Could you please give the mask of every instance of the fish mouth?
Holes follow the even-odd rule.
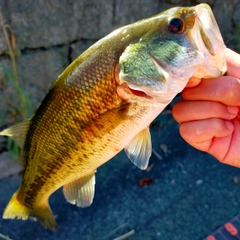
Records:
[[[204,78],[216,77],[223,74],[227,71],[227,67],[225,59],[225,50],[226,48],[217,23],[212,12],[211,8],[206,4],[200,4],[195,7],[195,11],[196,15],[195,25],[191,32],[192,39],[194,39],[197,49],[203,54],[205,65],[206,70],[204,74]],[[200,73],[194,77],[198,77],[203,78]]]
[[[126,84],[127,85],[129,90],[130,90],[130,92],[136,96],[150,99],[153,97],[150,96],[145,92],[143,90],[135,89],[132,88]]]
[[[152,99],[152,96],[148,95],[143,89],[138,88],[134,86],[132,86],[126,82],[124,82],[118,86],[118,89],[120,89],[124,91],[125,93],[129,94],[133,94],[135,96],[148,99]]]
[[[208,50],[208,51],[211,55],[215,55],[219,50],[222,51],[225,46],[223,43],[223,39],[220,32],[218,25],[215,19],[211,9],[207,4],[201,4],[197,5],[195,10],[196,12],[196,20],[198,23],[199,28],[199,32],[205,48],[201,47],[202,52],[206,49]],[[198,39],[200,37],[196,36],[197,40]]]

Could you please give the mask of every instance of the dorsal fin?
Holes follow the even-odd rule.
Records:
[[[150,156],[151,156],[152,150],[151,137],[149,129],[149,127],[147,127],[137,134],[124,149],[129,159],[138,167],[143,170],[147,168]]]
[[[6,129],[1,132],[0,131],[0,136],[7,136],[13,139],[17,144],[20,148],[24,148],[23,147],[25,140],[27,131],[28,131],[31,120],[31,118],[17,124],[10,127]]]

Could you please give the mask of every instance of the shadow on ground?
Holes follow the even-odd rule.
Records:
[[[178,132],[178,126],[171,116],[170,112],[164,111],[153,124],[151,129],[154,149],[163,158],[160,161],[154,154],[149,164],[153,166],[150,171],[141,171],[131,163],[123,152],[98,169],[97,175],[96,192],[93,204],[89,208],[82,209],[67,203],[64,198],[61,189],[50,197],[50,203],[58,224],[57,233],[46,230],[38,223],[32,221],[8,220],[0,219],[0,233],[6,235],[15,240],[41,240],[45,239],[58,240],[74,239],[89,240],[112,240],[134,229],[134,234],[127,239],[132,240],[201,240],[240,212],[240,184],[234,183],[233,178],[240,177],[240,170],[217,162],[213,157],[192,148],[181,139]],[[20,177],[0,181],[0,212],[2,213],[11,196],[19,186]],[[152,178],[155,182],[149,186],[139,187],[139,181],[144,178]]]

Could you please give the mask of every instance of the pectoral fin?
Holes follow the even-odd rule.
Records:
[[[130,160],[138,167],[143,170],[147,168],[150,156],[151,156],[152,148],[150,130],[149,132],[149,127],[143,130],[134,137],[128,145],[124,148],[127,155]]]
[[[72,204],[76,204],[79,207],[85,207],[90,206],[93,200],[95,187],[95,173],[91,173],[91,174],[85,176],[70,183],[66,185],[64,185],[63,190],[64,195],[67,201]]]
[[[13,139],[17,144],[20,148],[22,148],[24,144],[26,136],[26,134],[28,130],[30,123],[31,118],[27,120],[23,121],[4,130],[0,132],[0,136],[7,136]]]

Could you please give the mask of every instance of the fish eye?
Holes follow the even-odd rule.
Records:
[[[171,19],[171,20],[168,25],[168,30],[173,33],[177,33],[181,32],[181,31],[183,28],[183,21],[179,18],[175,18]]]

